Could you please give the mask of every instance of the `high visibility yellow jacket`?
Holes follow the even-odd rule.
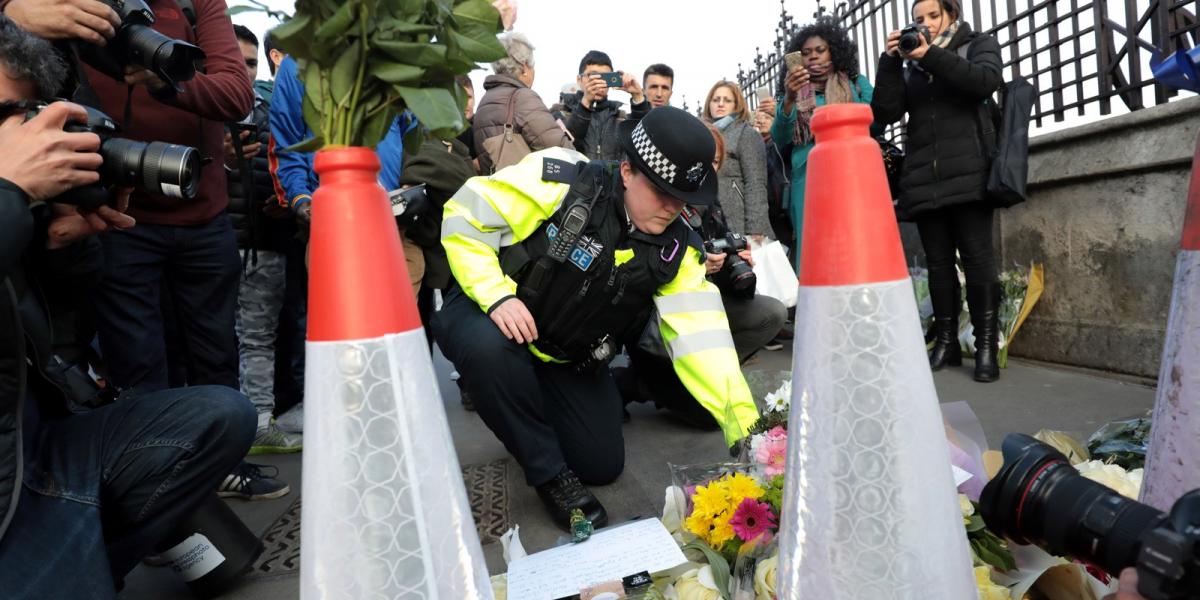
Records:
[[[464,291],[485,313],[518,293],[518,283],[504,273],[500,261],[500,250],[524,242],[557,212],[571,185],[543,179],[544,159],[556,159],[571,164],[588,161],[585,156],[572,150],[552,148],[527,155],[520,163],[489,176],[471,178],[445,205],[442,226],[442,240],[453,275]],[[702,252],[688,244],[675,278],[658,287],[652,298],[660,314],[661,332],[681,382],[721,426],[728,445],[743,437],[759,416],[739,364],[719,290],[706,279]],[[606,246],[599,251],[609,253],[615,266],[630,261],[633,252]],[[530,351],[543,360],[554,360],[530,344]]]

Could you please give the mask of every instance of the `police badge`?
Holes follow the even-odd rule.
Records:
[[[703,173],[703,163],[698,162],[686,172],[686,178],[691,183],[696,183],[701,180]]]

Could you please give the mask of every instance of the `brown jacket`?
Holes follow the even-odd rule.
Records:
[[[489,75],[484,82],[485,93],[475,112],[472,128],[475,148],[479,158],[481,172],[490,174],[492,165],[490,156],[484,151],[483,144],[486,139],[503,133],[507,117],[509,100],[516,94],[513,115],[514,128],[524,139],[532,151],[553,147],[575,148],[568,135],[558,124],[536,92],[514,77],[503,75]]]

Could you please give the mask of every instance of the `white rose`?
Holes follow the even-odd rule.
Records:
[[[965,494],[959,494],[958,496],[961,512],[964,519],[969,519],[969,517],[973,516],[975,512],[973,504]]]
[[[721,596],[717,588],[710,565],[705,565],[698,569],[692,569],[684,573],[675,583],[675,590],[680,600],[718,600]]]
[[[778,563],[778,553],[769,558],[758,562],[756,567],[754,588],[757,595],[756,600],[776,600],[776,575]]]
[[[1076,467],[1083,476],[1108,487],[1128,498],[1136,500],[1140,491],[1142,475],[1142,469],[1136,470],[1132,473],[1128,473],[1120,466],[1104,463],[1098,459],[1077,464]]]
[[[670,486],[666,488],[665,494],[663,514],[661,520],[664,526],[670,533],[674,534],[680,531],[683,517],[686,512],[686,499],[683,490],[677,486]]]

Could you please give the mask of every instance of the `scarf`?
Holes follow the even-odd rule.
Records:
[[[823,93],[826,105],[840,103],[851,103],[855,101],[851,83],[847,75],[843,72],[823,70],[820,74],[812,74],[808,83],[802,86],[797,94],[796,103],[797,117],[793,137],[793,143],[799,146],[807,145],[813,142],[814,138],[811,129],[811,121],[817,107],[816,98],[817,94]],[[829,69],[831,65],[826,65],[824,69]]]
[[[732,124],[737,120],[733,114],[729,114],[714,121],[713,124],[720,132],[724,132]]]
[[[931,45],[946,49],[958,31],[960,26],[961,20],[957,20],[949,26],[932,40]],[[920,67],[916,61],[906,59],[905,63],[908,67],[929,74]]]

